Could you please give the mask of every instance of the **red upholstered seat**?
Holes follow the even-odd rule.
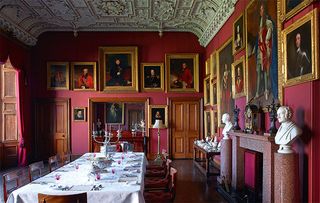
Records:
[[[169,159],[167,159],[166,163],[166,167],[162,168],[164,167],[155,167],[147,169],[146,174],[145,172],[145,177],[165,177],[167,173],[167,170],[169,173],[172,161]]]
[[[146,189],[155,188],[168,188],[168,185],[170,181],[169,177],[171,176],[168,176],[164,178],[145,178],[144,183],[144,185]]]

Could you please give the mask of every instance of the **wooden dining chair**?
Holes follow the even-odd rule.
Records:
[[[20,169],[18,169],[7,173],[3,175],[3,189],[4,201],[6,202],[7,199],[9,194],[16,189],[20,187],[21,183],[21,181],[19,177],[22,175],[22,170]]]
[[[76,194],[72,195],[50,195],[38,193],[38,203],[87,203],[87,194],[85,193]]]
[[[49,172],[51,172],[57,169],[58,168],[59,168],[58,158],[56,154],[55,156],[48,157],[50,158],[48,160]]]
[[[33,163],[29,165],[28,173],[30,182],[36,179],[41,177],[43,175],[44,169],[44,163],[43,161],[39,161],[34,163]]]
[[[69,153],[65,153],[63,154],[59,154],[58,157],[58,161],[60,166],[66,165],[67,164],[71,162],[71,154]]]

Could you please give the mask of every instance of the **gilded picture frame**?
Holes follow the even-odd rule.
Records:
[[[213,123],[212,128],[213,132],[212,130],[214,136],[218,136],[218,122],[219,124],[218,119],[218,112],[217,110],[213,110],[212,113],[212,120],[213,118],[212,125]]]
[[[318,24],[318,23],[318,9],[313,10],[292,24],[282,31],[283,43],[283,50],[284,85],[287,86],[295,85],[313,80],[319,79],[319,70],[318,66],[319,52]]]
[[[199,92],[199,54],[195,53],[181,53],[177,54],[165,54],[166,59],[165,63],[167,72],[167,78],[166,76],[167,86],[167,92]]]
[[[211,74],[211,68],[210,61],[211,61],[209,57],[205,62],[205,75],[207,76]]]
[[[211,99],[210,94],[210,89],[211,77],[209,74],[208,76],[204,78],[203,83],[204,87],[203,85],[204,91],[204,105],[207,106],[205,105],[209,105],[211,104],[210,99],[211,101],[210,97]]]
[[[231,120],[233,116],[234,100],[232,97],[232,85],[231,66],[232,62],[233,64],[232,42],[232,38],[230,38],[218,49],[217,64],[217,77],[218,97],[217,101],[218,109],[218,117],[221,118],[222,114],[227,113],[231,116]],[[221,122],[220,119],[218,120],[219,126],[221,126]]]
[[[207,136],[212,137],[212,111],[208,110],[205,110],[204,113],[204,138],[209,137]]]
[[[313,0],[281,0],[281,14],[282,18],[281,20],[282,22],[289,19],[309,5],[313,2],[315,1]]]
[[[148,124],[149,128],[153,128],[153,126],[155,123],[156,118],[162,120],[165,127],[166,129],[168,126],[168,106],[166,105],[149,105],[148,112],[148,120],[149,118]]]
[[[134,91],[138,92],[139,89],[138,84],[138,48],[134,46],[129,46],[127,47],[99,47],[99,53],[100,75],[101,87],[104,91],[113,92],[125,91],[130,92]]]
[[[106,103],[105,104],[105,120],[106,124],[111,124],[111,125],[115,124],[122,125],[124,124],[124,110],[125,112],[124,103],[122,102],[108,102]]]
[[[217,78],[212,78],[212,75],[211,77],[210,93],[210,102],[211,106],[216,106],[218,102],[217,99],[218,101],[218,97],[217,95],[218,93]]]
[[[233,47],[233,52],[234,56],[236,54],[245,48],[245,31],[244,18],[244,14],[242,14],[234,21],[233,26],[233,39],[232,43]]]
[[[246,70],[246,101],[261,106],[264,110],[267,105],[271,104],[273,100],[278,104],[280,100],[279,91],[280,89],[278,83],[278,53],[278,28],[278,14],[277,6],[278,4],[273,1],[257,0],[252,0],[247,6],[245,12],[245,24],[246,52],[245,56]],[[259,24],[262,18],[264,23]],[[265,33],[271,33],[268,35]]]
[[[86,116],[87,118],[86,111],[86,107],[73,107],[73,121],[76,122],[86,122]]]
[[[165,90],[164,75],[164,64],[162,63],[141,63],[141,91],[144,92],[156,92],[163,91]]]
[[[215,50],[210,56],[210,63],[211,69],[210,67],[211,71],[211,74],[213,78],[216,78],[217,74],[217,53]]]
[[[47,62],[47,89],[50,90],[69,90],[69,62]]]
[[[234,99],[244,96],[246,91],[245,66],[244,57],[241,57],[239,60],[235,61],[232,65],[232,94]]]
[[[96,72],[96,62],[72,62],[71,65],[72,85],[72,89],[75,91],[95,91],[97,87]]]

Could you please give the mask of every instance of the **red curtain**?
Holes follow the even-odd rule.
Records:
[[[24,139],[25,133],[24,127],[23,104],[22,92],[19,90],[23,89],[21,88],[24,83],[24,78],[23,71],[15,67],[14,68],[16,71],[16,88],[17,108],[17,113],[16,111],[18,126],[18,137],[19,141],[18,152],[18,166],[26,166],[27,164],[27,152]],[[8,56],[7,62],[11,63],[10,62],[10,60]]]

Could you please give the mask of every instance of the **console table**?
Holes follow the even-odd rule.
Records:
[[[220,173],[219,171],[215,173],[210,171],[210,167],[209,162],[210,164],[210,158],[212,158],[212,161],[215,155],[220,155],[220,151],[207,151],[201,147],[196,144],[193,145],[194,151],[194,155],[193,159],[194,163],[204,175],[208,176],[207,177],[211,175],[219,175]],[[205,158],[202,158],[203,157]]]

